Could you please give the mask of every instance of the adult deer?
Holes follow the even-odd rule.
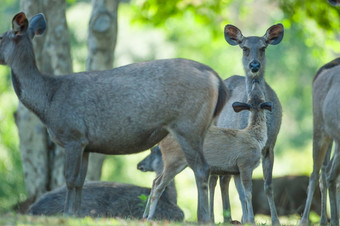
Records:
[[[326,201],[327,189],[328,187],[331,210],[331,225],[339,225],[339,215],[336,192],[337,180],[340,170],[340,155],[339,151],[340,131],[339,121],[340,113],[340,109],[339,105],[340,101],[339,97],[340,93],[339,89],[340,85],[340,66],[340,57],[320,67],[313,80],[312,94],[313,100],[313,171],[310,177],[308,190],[308,194],[304,211],[300,224],[303,225],[307,225],[309,221],[309,214],[316,185],[319,181],[319,174],[321,169],[320,187],[321,191],[321,208],[322,206],[320,222],[321,225],[328,225],[328,220],[326,210]],[[331,5],[340,6],[340,0],[327,0]],[[329,161],[333,142],[335,143],[334,152],[332,161]]]
[[[319,173],[322,166],[322,180],[319,187],[328,187],[331,210],[331,225],[339,225],[339,217],[337,209],[336,187],[337,177],[340,171],[340,152],[339,148],[340,136],[340,97],[340,58],[337,58],[319,69],[313,80],[312,94],[313,100],[313,171],[310,177],[308,193],[307,199],[303,215],[301,221],[301,225],[308,224],[310,208],[316,185],[319,181]],[[335,142],[334,155],[330,166],[329,172],[327,172],[327,183],[323,182],[326,176],[326,168],[329,158],[331,148],[333,141]],[[328,223],[325,211],[323,209],[320,224],[324,225]],[[324,204],[326,199],[326,192],[322,192],[322,198]],[[325,210],[325,204],[321,205]]]
[[[68,215],[77,214],[80,208],[81,194],[87,168],[89,153],[94,152],[106,154],[127,154],[136,153],[152,147],[170,133],[174,136],[183,149],[189,165],[194,171],[198,192],[198,221],[206,222],[210,221],[208,205],[208,191],[207,186],[209,174],[209,167],[203,155],[202,148],[204,137],[214,117],[218,115],[223,107],[227,96],[226,88],[216,72],[207,66],[193,61],[182,59],[159,60],[129,65],[106,71],[84,72],[62,76],[43,75],[36,67],[31,39],[38,34],[42,34],[46,27],[46,22],[42,14],[35,15],[29,23],[24,13],[19,13],[12,19],[12,29],[0,36],[0,63],[11,67],[13,85],[18,98],[25,106],[36,114],[46,126],[53,141],[65,149],[65,175],[67,190],[64,213]]]
[[[277,214],[274,201],[272,187],[272,174],[274,158],[274,153],[273,151],[280,128],[282,116],[282,107],[276,94],[272,89],[265,81],[264,75],[266,58],[265,51],[268,45],[276,45],[280,43],[284,34],[284,29],[282,24],[277,24],[270,27],[262,37],[255,36],[245,37],[238,28],[232,25],[226,25],[224,32],[226,41],[231,45],[239,45],[243,52],[242,60],[246,77],[238,76],[233,76],[223,81],[230,91],[230,96],[217,121],[217,126],[227,128],[244,129],[248,123],[249,112],[245,111],[237,114],[232,109],[231,105],[236,101],[245,102],[248,98],[252,85],[255,81],[259,83],[266,100],[273,103],[272,111],[266,114],[267,122],[267,133],[268,139],[262,151],[262,162],[264,181],[264,188],[270,207],[272,224],[279,224],[279,220]],[[230,210],[228,191],[230,176],[223,176],[220,180],[220,184],[222,192],[223,207],[224,211]],[[213,190],[216,184],[217,177],[211,177],[210,181],[210,189]],[[230,216],[226,216],[224,221],[231,221]],[[213,200],[211,198],[211,206]]]

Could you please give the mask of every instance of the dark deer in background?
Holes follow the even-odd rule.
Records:
[[[104,182],[100,181],[96,182],[93,181],[84,183],[82,194],[82,204],[79,211],[79,216],[104,217],[114,217],[136,219],[142,219],[146,203],[145,199],[150,193],[150,188],[141,187],[136,185],[111,182]],[[37,200],[29,209],[28,213],[34,215],[45,215],[49,216],[61,214],[63,213],[65,199],[67,190],[65,186],[46,193]],[[169,199],[167,192],[160,199],[158,210],[154,217],[155,220],[183,221],[184,217],[183,211]]]
[[[307,190],[309,180],[308,176],[300,175],[290,175],[288,176],[276,177],[272,179],[272,184],[275,191],[274,195],[274,199],[276,204],[277,211],[280,216],[285,216],[295,214],[301,216],[303,212],[307,196],[306,190]],[[253,199],[252,201],[254,210],[254,214],[261,214],[270,215],[270,209],[268,204],[266,201],[266,195],[263,189],[263,179],[253,179]],[[320,205],[321,199],[319,186],[317,185],[315,194],[314,198],[312,202],[311,209],[312,210],[319,215],[321,214],[321,209]]]
[[[77,214],[80,208],[82,189],[87,169],[89,153],[94,152],[106,154],[130,154],[140,152],[152,147],[164,138],[169,133],[173,135],[182,147],[189,165],[194,171],[198,192],[198,221],[209,222],[208,187],[209,167],[204,158],[202,148],[204,137],[214,117],[218,115],[223,107],[227,96],[226,88],[216,72],[207,66],[193,61],[182,59],[160,60],[133,64],[106,71],[88,72],[83,72],[61,76],[42,75],[36,66],[31,40],[35,35],[43,33],[46,27],[46,22],[42,14],[35,15],[29,23],[24,13],[19,13],[12,19],[12,29],[1,35],[0,52],[0,63],[11,67],[13,85],[18,98],[25,106],[36,114],[46,126],[52,140],[65,149],[65,175],[67,190],[64,213],[68,215]]]
[[[233,111],[231,105],[236,101],[245,102],[248,98],[253,82],[256,81],[259,83],[266,100],[273,103],[272,111],[266,114],[267,120],[267,133],[268,139],[262,151],[262,162],[264,181],[264,188],[268,201],[270,207],[272,224],[279,224],[279,222],[273,196],[272,183],[272,174],[274,158],[274,153],[273,151],[280,128],[282,116],[282,107],[276,94],[266,82],[264,76],[266,59],[265,55],[265,51],[268,45],[276,45],[280,43],[283,37],[284,29],[282,24],[278,24],[270,27],[262,37],[252,36],[248,37],[244,37],[239,29],[232,25],[226,25],[224,32],[226,41],[231,45],[239,45],[243,52],[243,56],[242,60],[246,77],[238,76],[233,76],[225,80],[224,82],[230,92],[230,96],[217,121],[217,126],[225,128],[229,128],[242,129],[246,127],[248,123],[249,112],[245,111],[237,114]],[[230,209],[228,191],[230,176],[223,176],[220,180],[224,213]],[[213,190],[216,184],[217,177],[211,177],[210,182],[210,189]],[[225,222],[231,220],[229,216],[225,216]]]
[[[316,185],[319,181],[319,172],[322,167],[322,173],[320,185],[322,197],[322,215],[320,221],[321,226],[328,224],[326,210],[326,189],[328,187],[331,210],[331,225],[339,225],[339,216],[337,208],[337,199],[336,190],[337,180],[340,170],[340,152],[339,148],[340,136],[340,57],[321,67],[314,77],[312,90],[313,104],[313,171],[310,177],[309,183],[308,196],[304,212],[301,221],[301,225],[308,224],[311,203]],[[329,158],[333,141],[335,143],[333,160],[329,162]]]
[[[103,217],[119,217],[124,219],[129,218],[138,219],[142,219],[146,203],[145,199],[150,193],[151,189],[130,184],[126,184],[111,182],[85,182],[82,194],[82,204],[80,210],[80,216]],[[67,188],[64,186],[45,194],[37,200],[34,204],[30,206],[28,213],[35,215],[57,215],[63,213],[65,198]],[[154,219],[160,220],[179,221],[183,221],[184,215],[183,211],[176,205],[177,201],[177,197],[176,188],[169,185],[161,197],[157,211],[155,214]],[[161,174],[163,168],[163,164],[159,147],[157,145],[152,151],[150,155],[138,164],[138,168],[142,171],[154,171],[157,175]]]

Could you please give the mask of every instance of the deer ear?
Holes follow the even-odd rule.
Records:
[[[272,110],[272,102],[263,102],[265,103],[261,103],[260,107],[262,108],[260,109],[264,109],[267,110],[271,112]]]
[[[226,25],[224,29],[224,33],[225,39],[230,45],[239,45],[242,41],[244,37],[243,36],[241,32],[236,26],[230,25]]]
[[[25,13],[21,12],[17,14],[13,17],[12,24],[12,29],[15,33],[16,34],[21,34],[21,33],[26,31],[28,27],[28,21],[26,17]]]
[[[267,44],[276,45],[280,43],[283,37],[284,33],[284,28],[282,24],[276,24],[267,29],[266,33],[263,37],[265,38]]]
[[[44,15],[42,13],[35,15],[30,21],[28,30],[28,34],[31,39],[35,38],[34,37],[34,36],[38,36],[42,34],[43,34],[46,29],[46,21]]]
[[[246,103],[236,102],[235,101],[232,105],[233,108],[235,112],[240,112],[244,110],[250,110],[250,105]]]

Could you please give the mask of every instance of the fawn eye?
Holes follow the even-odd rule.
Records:
[[[260,50],[260,52],[263,52],[261,53],[265,52],[266,47],[261,47]]]

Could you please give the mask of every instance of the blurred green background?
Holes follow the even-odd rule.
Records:
[[[177,0],[168,4],[160,0],[131,0],[131,2],[122,2],[119,7],[119,17],[118,40],[115,55],[115,67],[135,62],[154,59],[180,57],[192,59],[208,65],[217,71],[223,79],[235,74],[244,75],[241,59],[242,53],[241,48],[228,45],[224,40],[223,29],[226,24],[233,24],[240,28],[245,36],[262,36],[269,27],[276,23],[282,23],[285,28],[285,35],[280,45],[267,47],[266,80],[276,92],[283,106],[283,119],[275,150],[274,176],[303,174],[310,175],[312,168],[312,111],[311,86],[313,77],[319,67],[336,57],[340,52],[339,32],[340,28],[340,10],[327,4],[326,0],[307,1],[303,0],[224,0],[220,1],[208,0]],[[8,211],[15,203],[26,199],[24,180],[21,163],[17,130],[13,115],[19,102],[12,88],[9,68],[0,65],[0,212]],[[74,72],[84,71],[87,54],[86,44],[88,23],[91,11],[91,1],[68,1],[67,12],[67,20],[71,36],[71,44]],[[155,174],[137,171],[136,166],[149,152],[126,156],[108,156],[104,163],[102,180],[123,182],[150,187]],[[176,177],[177,187],[179,194],[179,206],[183,208],[187,220],[196,219],[196,189],[193,174],[191,169],[187,169]],[[19,10],[19,0],[3,0],[0,6],[0,33],[9,30],[12,17]],[[241,214],[235,189],[232,189],[233,216],[239,218]],[[220,196],[218,191],[216,202],[216,222],[222,221]],[[254,177],[262,177],[262,166],[259,166],[254,173]]]

